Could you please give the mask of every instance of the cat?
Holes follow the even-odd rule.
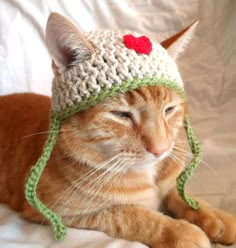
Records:
[[[159,86],[144,86],[110,98],[63,121],[56,145],[40,180],[37,190],[38,197],[51,209],[60,215],[66,225],[74,228],[91,229],[102,231],[114,237],[140,242],[152,248],[210,248],[210,241],[230,245],[236,242],[236,216],[213,207],[200,199],[200,210],[193,210],[181,199],[176,190],[176,178],[184,170],[185,152],[183,130],[183,122],[187,109],[186,103],[174,90]],[[48,134],[50,105],[50,98],[40,95],[30,93],[9,95],[0,97],[0,144],[0,202],[8,205],[28,219],[39,223],[48,224],[43,216],[33,209],[25,199],[24,190],[25,181],[30,169],[41,155],[42,149]],[[57,34],[61,39],[49,41],[55,46],[50,49],[53,57],[58,57],[58,47],[63,47],[65,43],[71,46],[75,45],[67,33],[69,29],[77,35],[75,27],[65,18],[60,15],[61,23],[51,22],[47,32],[53,32],[57,29]],[[192,31],[191,26],[161,44],[175,57],[175,48],[179,51]],[[58,61],[53,61],[52,66],[55,78],[65,69]],[[71,58],[73,54],[61,54],[67,58]]]

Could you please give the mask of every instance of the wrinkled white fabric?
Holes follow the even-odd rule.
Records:
[[[99,28],[124,28],[146,34],[159,41],[163,40],[184,28],[197,19],[201,21],[195,35],[184,53],[179,57],[178,62],[189,98],[192,123],[203,146],[205,164],[201,164],[191,181],[189,188],[215,206],[236,213],[236,170],[235,166],[236,156],[236,130],[235,126],[236,120],[235,108],[236,104],[236,69],[236,34],[235,30],[236,16],[236,1],[228,0],[188,0],[148,0],[116,0],[86,1],[60,0],[56,1],[6,0],[0,0],[0,95],[18,92],[33,92],[50,95],[52,75],[50,56],[45,44],[45,26],[50,11],[55,11],[65,15],[73,21],[85,32]],[[0,247],[9,248],[33,247],[72,248],[127,248],[131,247],[140,248],[145,246],[141,244],[111,238],[101,232],[69,229],[68,236],[64,242],[55,242],[50,228],[27,222],[11,211],[6,206],[0,205]],[[218,248],[223,246],[217,245]]]

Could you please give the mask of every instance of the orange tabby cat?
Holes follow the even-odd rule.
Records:
[[[188,207],[175,190],[176,184],[176,179],[184,168],[184,156],[179,141],[181,137],[180,132],[183,127],[183,119],[186,112],[186,104],[175,91],[161,86],[147,86],[110,98],[96,106],[80,112],[63,122],[57,142],[50,159],[40,180],[37,193],[40,199],[50,208],[61,216],[66,225],[77,228],[92,229],[102,231],[112,236],[141,242],[152,248],[210,248],[209,240],[227,245],[236,243],[236,217],[230,214],[214,208],[199,199],[200,209],[196,211]],[[37,222],[46,222],[42,216],[27,203],[24,194],[24,184],[30,169],[36,162],[42,152],[42,148],[47,137],[49,122],[50,98],[34,94],[16,94],[0,97],[0,171],[0,202],[8,204],[12,208],[22,213],[24,217]],[[180,34],[162,44],[168,47],[182,34]],[[53,66],[55,77],[60,73],[54,62]],[[177,218],[177,220],[160,213],[164,211]],[[61,27],[61,32],[67,33]]]

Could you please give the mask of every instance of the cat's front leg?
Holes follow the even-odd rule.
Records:
[[[182,220],[176,220],[157,212],[144,208],[136,206],[118,206],[90,214],[78,216],[75,218],[65,218],[64,220],[68,226],[85,229],[90,229],[102,231],[113,237],[122,238],[127,240],[140,242],[152,248],[210,248],[210,241],[202,230],[196,226]]]
[[[214,208],[205,202],[198,199],[200,206],[199,210],[194,210],[187,206],[187,205],[180,197],[175,188],[169,192],[169,193],[164,202],[165,208],[172,214],[177,218],[184,219],[200,227],[207,235],[212,242],[220,243],[226,245],[230,245],[236,243],[236,216],[221,210]]]

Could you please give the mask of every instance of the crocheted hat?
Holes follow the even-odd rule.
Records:
[[[55,234],[55,238],[59,240],[63,239],[66,233],[66,229],[61,220],[61,217],[46,207],[38,198],[36,192],[38,182],[52,151],[58,135],[61,122],[68,117],[80,111],[95,105],[109,97],[135,89],[141,86],[155,85],[159,85],[176,90],[178,94],[185,98],[183,83],[176,64],[161,45],[144,36],[138,37],[124,31],[103,30],[86,33],[84,34],[87,40],[93,44],[94,50],[93,54],[88,54],[84,60],[77,64],[66,70],[53,80],[52,93],[52,102],[50,118],[50,131],[41,156],[32,169],[27,179],[25,187],[25,194],[29,203],[48,219],[51,223]],[[186,115],[185,122],[187,137],[193,154],[193,158],[191,162],[177,179],[177,188],[180,195],[188,204],[192,209],[198,209],[198,204],[186,194],[185,189],[186,182],[193,172],[201,158],[200,146],[194,135]]]

